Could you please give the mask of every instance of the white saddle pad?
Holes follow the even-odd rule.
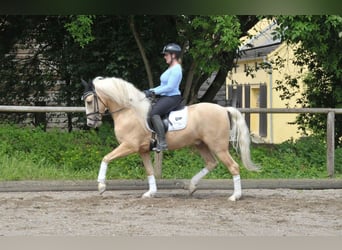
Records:
[[[188,116],[188,107],[184,107],[183,109],[175,111],[170,112],[168,119],[168,131],[172,131],[181,130],[185,128],[187,124]],[[146,125],[149,131],[153,132],[153,131],[146,122]]]
[[[188,109],[189,108],[185,107],[183,109],[175,111],[170,112],[169,117],[169,122],[168,131],[172,131],[181,130],[185,128],[187,124],[188,116]]]

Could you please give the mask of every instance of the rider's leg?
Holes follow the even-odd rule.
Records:
[[[158,115],[153,115],[151,119],[154,129],[157,134],[158,140],[156,148],[152,150],[154,150],[158,152],[160,151],[167,150],[167,145],[165,136],[165,132],[163,123],[160,116]]]

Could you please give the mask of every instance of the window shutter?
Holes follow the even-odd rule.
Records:
[[[259,136],[264,137],[268,136],[267,135],[267,113],[260,113],[259,116]],[[260,108],[267,108],[267,87],[265,84],[261,84],[260,87]]]
[[[248,84],[246,85],[244,85],[245,97],[245,101],[244,99],[245,103],[245,108],[250,108],[250,85]],[[245,117],[246,123],[249,129],[250,129],[250,113],[245,113]]]

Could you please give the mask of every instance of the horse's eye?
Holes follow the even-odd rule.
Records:
[[[88,106],[89,105],[93,104],[92,103],[91,99],[90,101],[87,101]]]

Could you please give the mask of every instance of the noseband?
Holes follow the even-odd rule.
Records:
[[[101,113],[99,109],[99,100],[101,101],[104,106],[105,106],[103,102],[97,95],[95,91],[89,91],[83,94],[85,95],[82,96],[82,100],[85,100],[88,96],[93,95],[94,97],[94,108],[93,112],[88,113],[86,114],[87,118],[88,119],[94,121],[101,121],[101,117],[105,114],[103,113]],[[99,116],[95,116],[95,118],[93,118],[89,117],[94,115],[100,115],[100,118],[97,117]]]

